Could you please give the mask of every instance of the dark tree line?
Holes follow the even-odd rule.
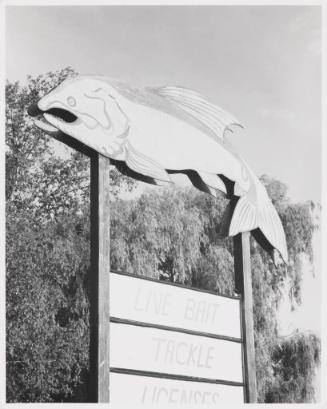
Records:
[[[28,78],[27,85],[8,82],[6,86],[6,297],[7,339],[7,401],[12,402],[82,402],[86,400],[86,386],[88,379],[88,363],[89,303],[88,298],[89,240],[89,160],[81,154],[70,150],[58,156],[50,138],[34,127],[26,112],[26,107],[68,76],[76,74],[68,68],[61,71]],[[121,200],[118,195],[124,190],[133,190],[137,183],[111,169],[111,269],[149,276],[224,293],[232,293],[234,286],[232,241],[219,236],[219,227],[226,201],[222,196],[217,199],[192,189],[158,189],[132,200]],[[312,215],[314,202],[293,203],[288,200],[286,185],[265,176],[262,180],[281,217],[286,233],[290,259],[289,265],[276,268],[255,242],[251,240],[256,359],[259,402],[312,402],[314,398],[313,383],[314,373],[320,358],[320,340],[314,333],[299,333],[286,338],[278,336],[277,311],[285,284],[289,282],[289,297],[294,306],[301,304],[301,286],[302,274],[299,261],[304,253],[312,261],[312,236],[316,227]]]

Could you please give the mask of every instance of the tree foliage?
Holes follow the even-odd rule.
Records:
[[[234,290],[232,239],[222,239],[219,232],[223,211],[227,201],[222,197],[215,198],[192,189],[166,189],[158,193],[144,194],[139,198],[130,202],[120,201],[113,203],[112,218],[112,268],[179,282],[190,286],[213,290],[223,293],[232,294]],[[270,258],[252,238],[251,243],[255,338],[258,393],[260,403],[273,399],[278,402],[276,391],[280,382],[274,369],[276,343],[279,338],[278,330],[277,313],[286,283],[289,288],[289,298],[295,307],[301,303],[301,282],[302,278],[301,257],[304,253],[312,260],[312,236],[316,227],[312,215],[313,203],[294,204],[288,200],[286,187],[282,183],[264,176],[262,180],[283,221],[288,244],[290,261],[288,266],[282,265],[276,268]],[[315,367],[318,361],[311,361],[308,367],[297,368],[298,372],[296,380],[305,379],[309,385],[313,384],[309,374]],[[284,401],[294,402],[312,398],[307,387],[308,396],[295,396],[291,389],[287,399],[284,391]],[[292,360],[300,359],[296,350],[292,350]],[[313,347],[318,355],[319,346],[317,342]],[[308,338],[309,345],[314,338]]]
[[[11,402],[86,401],[86,389],[88,369],[88,333],[89,209],[89,159],[71,150],[58,156],[54,142],[33,126],[26,113],[26,107],[68,76],[76,74],[71,68],[63,70],[28,79],[26,87],[16,83],[6,83],[6,132],[7,264],[7,399]],[[228,294],[234,293],[233,256],[232,240],[220,237],[220,226],[222,215],[227,203],[223,196],[215,198],[192,189],[169,188],[153,190],[131,200],[122,200],[118,194],[123,190],[132,190],[136,183],[111,169],[111,269],[143,275]],[[286,339],[278,337],[277,314],[284,286],[288,283],[290,299],[295,306],[301,303],[301,258],[304,253],[312,261],[312,236],[316,227],[312,217],[313,203],[291,203],[287,197],[287,186],[264,175],[262,180],[282,220],[285,229],[290,259],[289,265],[276,268],[265,252],[251,239],[251,246],[257,379],[260,402],[299,402],[312,401],[312,382],[314,370],[319,361],[319,339],[311,334],[297,334]]]
[[[88,297],[87,272],[89,268],[89,159],[81,154],[68,149],[58,154],[58,146],[47,136],[35,127],[26,112],[27,107],[67,77],[76,74],[72,69],[68,68],[57,72],[41,75],[36,78],[28,77],[26,86],[22,86],[18,83],[6,83],[6,282],[7,288],[6,307],[7,329],[7,398],[8,402],[85,401],[88,366]],[[114,170],[111,173],[111,193],[115,198],[119,191],[132,189],[135,183]]]
[[[315,391],[313,385],[316,367],[320,362],[320,339],[314,334],[310,332],[306,334],[297,332],[290,337],[280,339],[274,347],[272,357],[273,361],[274,383],[272,387],[266,394],[266,403],[272,402],[285,403],[291,402],[298,403],[309,403],[314,401],[315,397]]]
[[[86,379],[88,364],[88,351],[89,327],[87,317],[89,308],[85,282],[89,247],[87,236],[76,230],[76,220],[64,216],[60,222],[50,222],[36,229],[29,219],[28,213],[21,213],[17,216],[7,215],[7,381],[7,392],[9,401],[28,402],[60,401],[74,395],[77,400],[84,400],[83,390],[79,390],[80,384]]]

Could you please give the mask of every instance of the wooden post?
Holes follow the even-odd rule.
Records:
[[[110,160],[96,152],[92,152],[91,157],[91,242],[91,268],[89,280],[90,288],[90,367],[89,390],[89,402],[109,403],[109,325],[110,321],[109,308],[110,238],[109,199],[109,170]]]
[[[257,397],[256,373],[255,358],[254,337],[253,318],[253,307],[252,284],[251,270],[250,253],[250,233],[248,232],[238,234],[234,238],[234,257],[235,279],[235,291],[241,295],[242,321],[243,353],[244,373],[246,386],[245,397],[246,403],[257,403]]]

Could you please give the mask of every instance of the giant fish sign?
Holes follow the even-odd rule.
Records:
[[[217,191],[222,191],[231,201],[224,219],[227,234],[231,236],[250,230],[259,243],[276,258],[276,249],[286,263],[288,257],[285,237],[281,221],[262,184],[246,162],[229,143],[226,133],[234,125],[240,125],[235,117],[208,101],[198,93],[182,87],[170,86],[159,88],[136,89],[126,84],[103,77],[91,76],[79,76],[74,78],[67,79],[29,108],[29,114],[34,117],[37,126],[54,137],[61,133],[69,135],[103,155],[110,158],[120,171],[137,179],[158,185],[172,182],[170,175],[174,173],[183,173],[187,175],[194,186],[203,191],[216,196]]]

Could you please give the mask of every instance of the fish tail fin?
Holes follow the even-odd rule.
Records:
[[[268,199],[261,207],[254,205],[245,195],[231,202],[229,207],[227,207],[222,223],[225,234],[227,233],[230,236],[234,236],[242,232],[251,231],[254,237],[264,249],[266,249],[271,255],[275,264],[277,264],[277,259],[275,249],[279,252],[284,262],[287,263],[288,259],[288,254],[285,236],[282,224],[278,214],[272,203]]]

